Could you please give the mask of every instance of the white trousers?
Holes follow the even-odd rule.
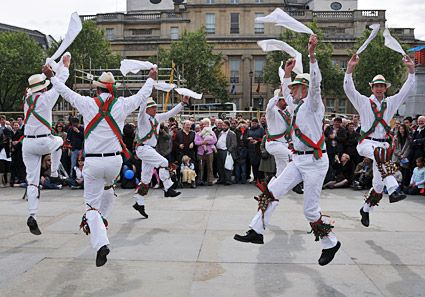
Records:
[[[393,175],[387,176],[383,181],[381,175],[378,169],[377,164],[374,157],[374,151],[376,147],[382,147],[386,149],[390,146],[387,142],[384,143],[366,139],[364,141],[357,145],[357,150],[360,156],[370,158],[373,162],[373,178],[372,182],[373,188],[376,193],[382,193],[385,185],[389,194],[392,194],[398,187],[398,183]],[[374,208],[374,206],[370,206],[366,203],[364,203],[364,211],[368,212]]]
[[[286,167],[289,162],[292,158],[292,153],[289,149],[287,143],[285,143],[277,141],[268,141],[265,143],[265,147],[268,153],[274,156],[276,165],[276,176],[279,176],[283,171]]]
[[[168,166],[168,160],[162,156],[153,148],[147,145],[137,147],[136,153],[138,157],[142,161],[141,174],[141,182],[145,184],[149,184],[152,177],[153,169],[160,167],[159,172],[159,177],[163,183],[165,192],[173,185],[168,169],[166,169]]]
[[[38,138],[24,138],[22,151],[23,153],[23,160],[26,167],[27,181],[27,191],[29,210],[29,215],[36,217],[39,206],[39,189],[40,175],[42,156],[47,154],[51,154],[51,172],[56,173],[60,165],[60,161],[62,153],[61,147],[63,144],[63,138],[52,135],[48,137]]]
[[[85,163],[83,171],[84,183],[84,197],[86,205],[86,216],[90,231],[90,239],[92,247],[97,250],[103,246],[109,244],[106,228],[103,223],[102,216],[106,218],[110,215],[114,194],[113,189],[105,190],[105,186],[109,186],[113,184],[121,169],[122,163],[122,158],[119,154],[118,156],[104,157],[89,157],[85,159]],[[96,210],[88,210],[91,208]]]
[[[320,219],[321,215],[321,210],[319,202],[322,188],[329,164],[328,156],[325,152],[320,160],[314,159],[314,155],[293,155],[293,161],[289,163],[282,173],[276,178],[271,180],[268,186],[269,191],[273,194],[276,199],[282,198],[294,187],[301,182],[304,182],[304,214],[308,222],[312,223]],[[263,227],[262,212],[259,210],[252,220],[249,227],[259,234],[263,234],[265,230],[264,226],[269,224],[272,214],[278,205],[277,201],[270,203],[264,214],[264,225]],[[321,239],[321,243],[324,249],[328,249],[334,247],[337,243],[337,239],[334,233],[330,232],[328,236]]]

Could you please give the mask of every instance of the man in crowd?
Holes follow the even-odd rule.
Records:
[[[233,162],[236,158],[236,151],[237,145],[236,134],[230,130],[230,121],[226,120],[222,122],[223,128],[217,138],[218,139],[216,144],[217,152],[217,163],[219,175],[219,180],[218,178],[217,184],[231,185],[232,183],[231,177],[232,169],[226,168],[225,164],[226,162],[226,158],[232,158]]]

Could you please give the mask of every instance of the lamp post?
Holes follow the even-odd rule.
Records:
[[[252,88],[253,76],[254,74],[252,70],[250,70],[249,74],[250,80],[250,84],[249,88],[250,92],[250,108],[252,112],[253,109],[253,103]]]

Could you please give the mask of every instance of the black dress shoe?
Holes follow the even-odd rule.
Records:
[[[234,235],[234,239],[241,242],[250,242],[256,244],[264,244],[263,237],[263,235],[261,234],[256,233],[254,230],[251,229],[246,232],[246,235],[240,235],[236,234]]]
[[[39,228],[36,220],[35,220],[33,216],[30,216],[27,221],[27,226],[28,226],[31,233],[35,235],[41,235],[41,232]]]
[[[299,184],[295,186],[292,190],[294,192],[298,194],[303,194],[304,192],[304,191],[301,185]]]
[[[106,244],[97,251],[96,263],[96,267],[100,267],[104,265],[107,261],[107,255],[108,255],[110,251]]]
[[[394,203],[405,199],[406,197],[406,195],[396,191],[394,191],[389,197],[389,201],[390,203]]]
[[[167,197],[175,197],[181,194],[182,193],[174,190],[175,189],[170,188],[166,191],[164,191],[164,196]]]
[[[341,245],[342,244],[338,241],[335,247],[328,249],[322,249],[322,253],[321,256],[318,261],[319,265],[323,266],[329,264],[333,259],[335,255],[339,249]]]
[[[136,203],[133,206],[133,208],[139,212],[140,214],[146,218],[148,218],[148,213],[147,215],[145,211],[145,207],[144,205],[140,205]]]
[[[361,218],[362,216],[361,221],[362,225],[366,227],[369,227],[369,213],[363,211],[363,206],[360,210]]]

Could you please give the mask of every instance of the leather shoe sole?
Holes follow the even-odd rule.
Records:
[[[98,250],[96,260],[96,267],[100,267],[104,265],[107,261],[107,255],[108,255],[110,251],[108,247],[105,245]]]
[[[335,255],[339,249],[341,245],[342,244],[338,241],[335,247],[328,249],[326,249],[322,250],[322,254],[318,261],[319,265],[324,266],[328,264],[333,260]]]

